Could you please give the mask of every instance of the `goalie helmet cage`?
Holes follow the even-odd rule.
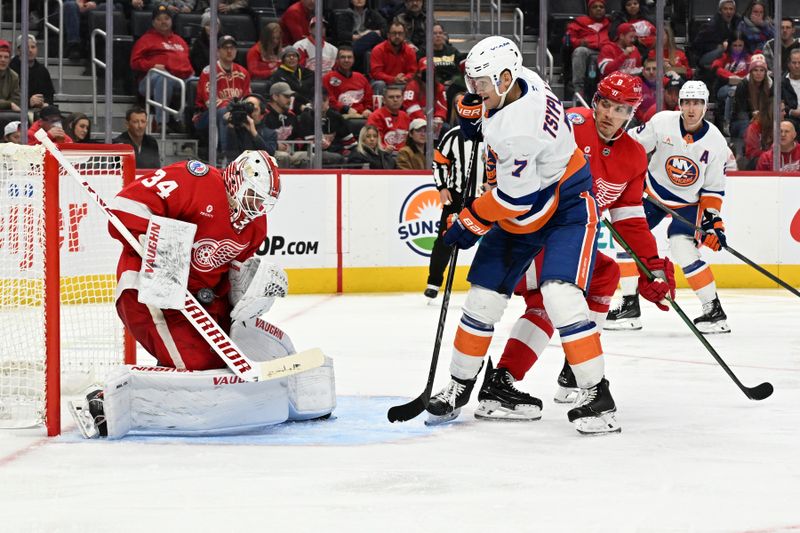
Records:
[[[89,385],[100,383],[111,368],[122,363],[135,364],[135,341],[124,329],[114,307],[116,284],[116,266],[122,245],[108,234],[106,217],[77,181],[62,170],[58,162],[40,146],[0,144],[0,428],[32,427],[44,423],[49,437],[61,432],[61,395],[82,393]],[[124,145],[93,145],[69,144],[60,148],[86,180],[107,202],[124,186],[135,179],[135,159],[132,149]]]

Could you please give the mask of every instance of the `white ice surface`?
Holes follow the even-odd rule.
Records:
[[[708,339],[746,385],[772,382],[776,393],[763,402],[748,401],[674,313],[662,313],[643,301],[643,332],[605,332],[606,367],[623,427],[622,434],[602,437],[580,437],[566,420],[567,407],[551,402],[563,355],[556,339],[520,386],[545,400],[542,421],[530,423],[477,422],[472,416],[475,400],[463,411],[459,424],[425,429],[421,417],[407,424],[385,423],[385,406],[416,396],[424,389],[439,308],[424,305],[422,295],[292,296],[278,302],[268,316],[290,334],[299,350],[318,345],[335,359],[340,407],[337,420],[297,427],[258,439],[239,437],[221,441],[178,439],[82,441],[67,417],[63,437],[46,439],[41,430],[0,431],[0,532],[33,531],[425,531],[570,531],[771,532],[800,530],[800,300],[783,290],[723,290],[720,295],[734,333]],[[437,377],[437,390],[447,378],[451,343],[465,293],[453,295]],[[498,329],[490,351],[497,358],[523,302],[514,299]],[[678,300],[692,318],[701,308],[692,293],[682,291]],[[358,432],[365,444],[353,444],[350,434]],[[321,438],[303,442],[303,431]]]

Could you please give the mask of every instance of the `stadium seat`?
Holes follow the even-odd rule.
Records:
[[[246,68],[247,68],[247,62],[246,58],[248,51],[250,47],[246,47],[239,46],[237,49],[237,54],[234,62]]]
[[[273,0],[250,0],[249,4],[249,8],[259,15],[265,15],[273,18],[277,18],[277,10],[275,4]]]
[[[219,18],[220,25],[219,34],[224,35],[228,34],[234,36],[240,45],[250,47],[258,38],[258,34],[250,16],[246,15],[221,15]]]
[[[251,80],[251,89],[252,93],[263,97],[268,100],[269,100],[267,92],[269,85],[269,81],[260,79],[258,80]]]
[[[260,35],[261,30],[263,29],[265,25],[272,22],[279,23],[279,19],[275,17],[267,15],[258,15],[258,26],[256,29]]]
[[[114,11],[112,14],[112,23],[114,35],[130,35],[130,31],[128,23],[123,12],[121,11]],[[105,10],[93,10],[88,13],[88,21],[90,32],[97,28],[104,30],[106,29],[106,14]]]
[[[198,13],[179,13],[174,17],[173,26],[173,30],[186,41],[190,43],[199,35],[202,30],[201,23],[202,14]]]
[[[719,9],[719,0],[695,0],[689,4],[690,6],[690,17],[692,20],[697,19],[710,19]]]
[[[585,0],[549,0],[548,14],[555,19],[568,20],[587,14],[587,6]],[[606,13],[610,15],[610,10]]]
[[[152,12],[148,10],[146,11],[133,11],[131,15],[131,33],[133,36],[134,40],[137,39],[152,27]]]

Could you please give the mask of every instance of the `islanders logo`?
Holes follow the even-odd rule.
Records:
[[[698,180],[700,173],[698,165],[692,160],[683,156],[672,156],[667,159],[665,166],[666,174],[672,183],[680,187],[689,187]]]
[[[430,257],[438,231],[442,207],[439,192],[433,184],[425,184],[413,190],[406,198],[403,203],[399,214],[398,231],[399,238],[414,252],[425,257]]]

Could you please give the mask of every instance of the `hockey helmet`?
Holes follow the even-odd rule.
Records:
[[[598,106],[603,99],[617,105],[608,106],[605,112],[615,119],[623,121],[617,131],[610,138],[602,133],[598,124],[598,134],[608,142],[618,139],[623,135],[642,100],[642,83],[641,78],[620,72],[613,72],[601,80],[593,99],[592,104],[596,118]]]
[[[255,218],[270,211],[274,206],[279,196],[281,187],[279,174],[275,160],[266,151],[260,150],[256,151],[247,150],[230,163],[223,172],[223,180],[227,191],[232,201],[231,220],[235,228],[240,230],[248,223]]]
[[[679,92],[679,101],[693,99],[702,100],[706,105],[709,98],[709,92],[705,83],[701,81],[691,80],[684,83]]]
[[[487,81],[478,79],[488,77],[497,95],[504,98],[522,72],[522,56],[519,49],[515,43],[507,38],[499,36],[491,36],[485,38],[476,44],[470,51],[465,62],[465,81],[470,92],[478,93],[480,89],[486,89],[481,84]],[[501,81],[501,74],[507,70],[511,73],[512,81],[507,90],[501,93],[499,89]]]

